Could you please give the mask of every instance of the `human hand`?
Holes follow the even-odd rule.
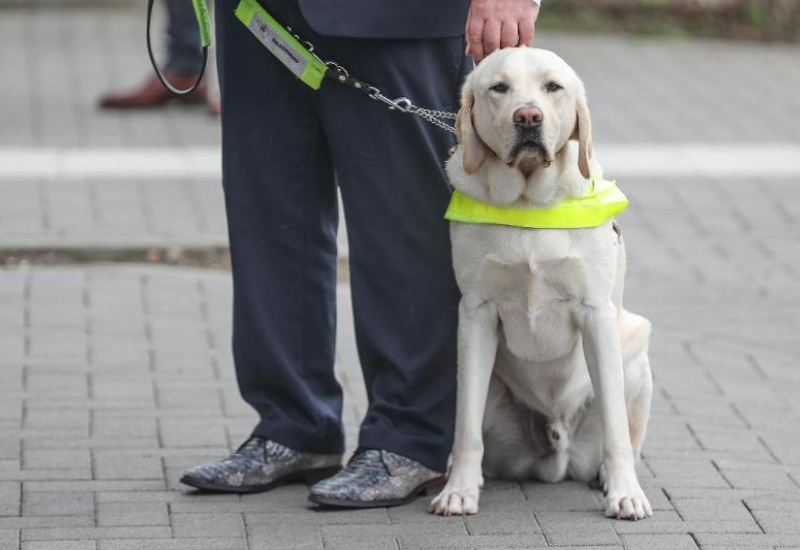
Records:
[[[532,44],[535,28],[535,24],[540,8],[531,0],[471,0],[466,26],[466,36],[467,42],[466,55],[471,55],[477,63],[497,49]]]

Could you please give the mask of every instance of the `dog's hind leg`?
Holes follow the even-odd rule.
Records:
[[[485,475],[496,478],[523,480],[537,479],[542,481],[553,482],[563,479],[566,468],[566,459],[559,458],[557,448],[548,440],[548,434],[551,430],[549,419],[540,413],[532,410],[515,400],[506,384],[498,376],[492,376],[487,401],[487,405],[483,428],[485,449],[483,468]],[[569,437],[564,432],[563,437]]]
[[[649,320],[623,309],[620,319],[620,329],[624,366],[626,405],[632,449],[635,459],[639,460],[646,433],[649,419],[653,388],[653,380],[649,362],[648,351],[650,328]]]
[[[648,358],[645,354],[643,357],[636,359],[641,362],[636,368],[641,370],[642,375],[641,386],[636,394],[628,399],[627,408],[631,441],[635,459],[638,460],[641,456],[641,451],[645,438],[649,419],[652,396],[653,385]]]
[[[523,425],[523,420],[507,385],[494,374],[490,382],[483,428],[485,451],[483,462],[483,470],[487,477],[523,480],[531,478],[533,465],[536,460],[535,442],[531,441]],[[544,448],[543,442],[539,447]]]
[[[561,481],[566,478],[570,458],[569,453],[562,451],[553,451],[552,453],[535,461],[532,465],[532,469],[533,477],[540,481],[548,483],[555,483]]]
[[[603,433],[601,421],[596,401],[588,405],[582,420],[576,430],[569,451],[570,458],[568,474],[571,479],[591,482],[597,478],[602,466],[603,456]]]

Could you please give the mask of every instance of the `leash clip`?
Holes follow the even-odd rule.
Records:
[[[334,61],[331,60],[324,63],[326,66],[344,76],[349,77],[349,72],[341,65]]]
[[[393,101],[397,109],[405,113],[411,113],[414,106],[411,100],[406,97],[401,97],[394,100]]]
[[[403,97],[392,99],[382,94],[378,88],[374,86],[370,86],[369,90],[367,93],[371,99],[382,102],[387,105],[390,110],[397,110],[404,113],[412,113],[413,104],[410,99]]]

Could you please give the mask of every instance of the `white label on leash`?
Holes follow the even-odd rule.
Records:
[[[260,14],[255,12],[250,22],[249,28],[254,35],[288,68],[298,77],[302,77],[308,63],[307,59],[301,55],[268,24]]]

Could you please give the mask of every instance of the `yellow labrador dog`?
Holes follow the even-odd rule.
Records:
[[[444,515],[477,513],[483,475],[554,482],[567,478],[590,481],[598,479],[604,488],[606,515],[637,520],[653,514],[633,467],[639,456],[647,428],[653,383],[648,359],[649,321],[622,308],[625,267],[625,248],[611,220],[597,227],[582,229],[529,229],[500,225],[451,223],[454,271],[462,293],[459,312],[457,417],[451,471],[447,484],[430,505],[430,511]],[[470,74],[463,88],[461,109],[456,124],[460,146],[446,164],[451,185],[472,198],[495,205],[551,207],[564,198],[585,195],[593,174],[600,169],[593,159],[590,115],[582,82],[568,64],[549,50],[511,47],[490,55]]]

